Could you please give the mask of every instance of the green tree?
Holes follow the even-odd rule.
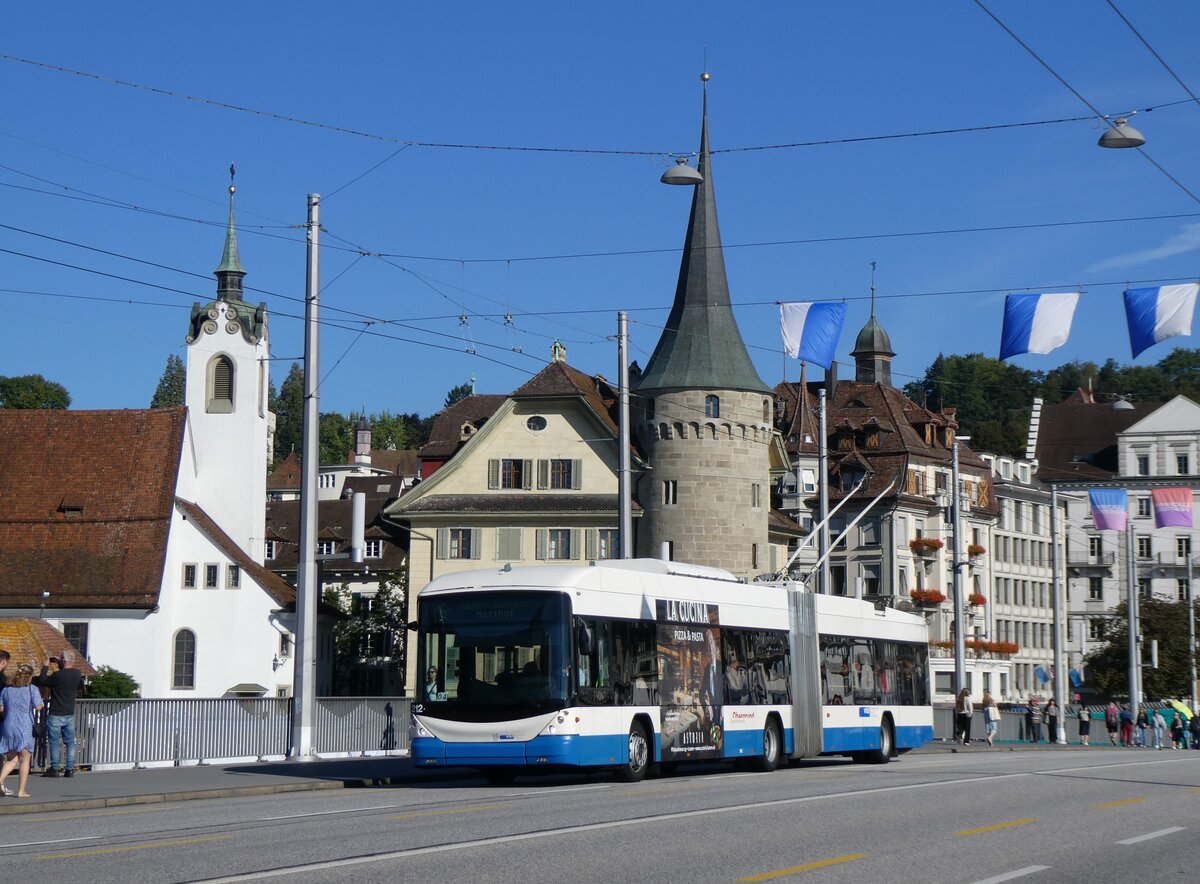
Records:
[[[140,687],[133,677],[121,671],[108,666],[101,665],[97,670],[97,674],[89,678],[87,684],[87,697],[91,699],[122,699],[139,697]]]
[[[1186,601],[1172,602],[1155,599],[1141,599],[1139,603],[1139,621],[1144,640],[1144,662],[1149,664],[1149,644],[1151,640],[1158,640],[1158,669],[1143,668],[1143,692],[1147,700],[1171,699],[1190,696],[1190,679],[1188,673],[1188,609]],[[1106,621],[1105,644],[1087,656],[1086,683],[1094,687],[1102,694],[1113,697],[1128,697],[1128,631],[1126,602],[1121,602]]]
[[[166,366],[150,403],[151,408],[177,407],[185,404],[186,392],[186,369],[183,361],[177,354],[168,354]]]
[[[372,447],[379,450],[401,450],[406,447],[408,436],[408,427],[403,415],[394,414],[388,411],[370,415],[367,419],[372,429]]]
[[[357,419],[352,421],[344,415],[334,412],[320,414],[319,439],[319,464],[344,464],[354,447],[354,431]]]
[[[473,394],[471,383],[465,383],[453,387],[446,395],[443,408],[447,408],[459,401]]]
[[[1169,385],[1174,393],[1187,396],[1195,401],[1200,401],[1200,348],[1194,349],[1177,348],[1159,362],[1158,367],[1167,379]]]
[[[71,398],[65,387],[57,382],[49,381],[39,374],[7,377],[0,375],[0,408],[25,409],[66,409],[70,407]]]
[[[304,400],[304,380],[302,367],[299,363],[293,362],[288,373],[279,390],[274,409],[276,416],[275,447],[275,461],[281,461],[294,451],[298,453],[302,452],[302,443]]]

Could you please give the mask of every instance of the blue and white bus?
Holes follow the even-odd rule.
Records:
[[[527,566],[459,572],[436,578],[418,594],[417,651],[419,682],[413,708],[412,759],[422,767],[467,766],[480,768],[491,782],[507,782],[524,769],[609,767],[628,781],[693,760],[728,760],[771,771],[785,759],[836,753],[879,764],[932,739],[927,634],[924,618],[855,599],[812,594],[799,583],[744,583],[718,569],[652,559],[603,561],[575,566]]]

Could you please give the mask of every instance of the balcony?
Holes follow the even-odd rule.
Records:
[[[1171,553],[1161,552],[1156,554],[1152,568],[1164,572],[1177,572],[1182,575],[1187,572],[1189,565],[1188,558]],[[1191,566],[1194,573],[1200,574],[1200,557],[1192,557]]]
[[[1088,554],[1084,552],[1068,551],[1067,556],[1067,567],[1078,572],[1094,570],[1111,570],[1114,564],[1116,556],[1115,552],[1110,552],[1095,554]]]

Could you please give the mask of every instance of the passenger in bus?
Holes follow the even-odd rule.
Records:
[[[730,658],[727,664],[725,673],[727,694],[730,704],[745,704],[748,699],[748,679],[746,671],[740,660],[735,656]]]
[[[867,655],[861,653],[854,662],[854,694],[857,702],[874,702],[876,698],[876,690],[874,670]]]
[[[436,701],[438,690],[437,680],[438,672],[437,668],[431,666],[427,673],[427,677],[423,692],[424,699],[427,701]]]

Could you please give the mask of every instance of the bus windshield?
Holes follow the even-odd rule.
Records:
[[[567,705],[570,608],[568,597],[564,593],[511,591],[440,595],[420,602],[418,664],[422,676],[418,699],[428,716],[463,721],[500,721],[563,708]]]

